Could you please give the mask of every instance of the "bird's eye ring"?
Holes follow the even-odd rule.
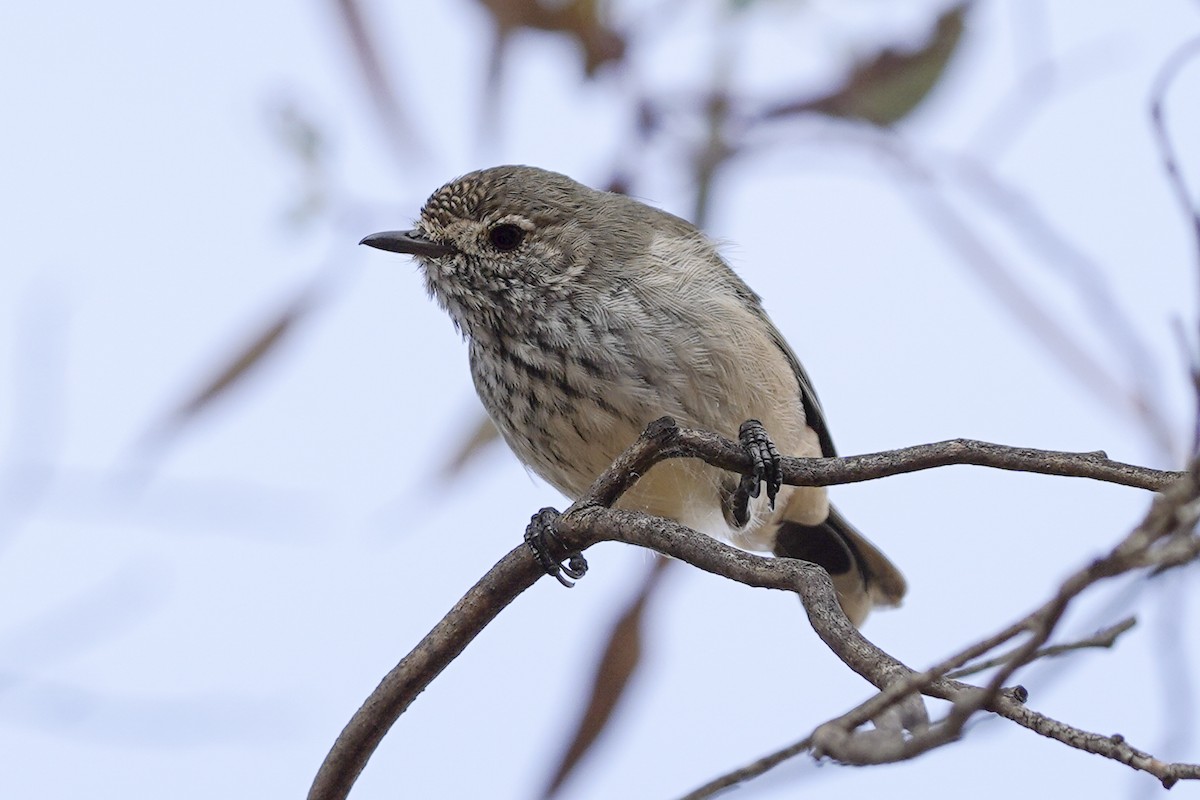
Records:
[[[502,223],[494,226],[488,231],[488,239],[492,246],[501,251],[511,251],[519,247],[525,237],[525,231],[518,226],[510,223]]]

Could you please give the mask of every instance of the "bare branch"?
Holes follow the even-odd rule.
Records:
[[[958,440],[842,459],[784,459],[785,482],[795,485],[823,485],[865,480],[956,463],[1095,479],[1167,492],[1155,502],[1146,521],[1110,554],[1069,579],[1051,601],[1025,619],[923,673],[917,673],[868,641],[843,614],[827,572],[815,565],[791,559],[764,558],[731,547],[672,521],[609,507],[654,464],[666,458],[697,457],[719,467],[740,471],[751,466],[742,447],[715,434],[677,427],[668,417],[656,421],[556,523],[555,530],[566,552],[580,551],[600,541],[618,541],[644,547],[750,586],[797,592],[815,632],[847,666],[881,690],[875,697],[813,733],[822,751],[848,761],[857,758],[880,760],[909,757],[956,737],[969,714],[984,707],[1040,732],[1057,730],[1050,722],[1023,711],[1023,690],[1000,690],[1001,682],[1033,656],[1070,600],[1092,582],[1134,566],[1176,563],[1195,555],[1195,537],[1173,539],[1152,554],[1150,548],[1190,519],[1181,510],[1198,494],[1195,476],[1153,470],[1113,462],[1099,453],[1070,454]],[[417,696],[505,606],[544,574],[530,550],[521,544],[495,565],[386,677],[348,723],[319,770],[309,794],[310,800],[344,798],[383,736]],[[945,678],[945,674],[1026,631],[1034,633],[986,690]],[[868,720],[880,722],[898,714],[902,719],[893,736],[875,737],[880,741],[865,750],[853,731]],[[956,703],[947,721],[929,727],[917,691]],[[914,733],[905,738],[901,726]]]
[[[682,796],[679,800],[703,800],[746,781],[762,775],[780,763],[809,751],[813,745],[813,739],[811,735],[791,745],[748,764],[743,767],[725,774]]]
[[[308,796],[312,800],[328,800],[347,797],[350,789],[385,734],[421,691],[513,600],[545,574],[527,547],[521,545],[500,560],[385,677],[344,728],[318,771]]]
[[[969,465],[1066,477],[1085,478],[1155,491],[1160,490],[1187,474],[1183,472],[1157,470],[1110,460],[1102,451],[1079,453],[1014,447],[967,439],[955,439],[876,453],[836,458],[783,458],[784,482],[797,486],[837,485],[871,480],[944,466]],[[668,432],[669,440],[645,436],[618,458],[613,467],[594,484],[584,501],[610,505],[642,474],[658,461],[673,457],[688,456],[700,458],[713,465],[739,473],[751,466],[748,457],[738,444],[712,433],[684,428],[671,428]]]
[[[1029,662],[1036,660],[1053,657],[1077,650],[1099,648],[1110,649],[1115,645],[1118,638],[1136,625],[1136,617],[1130,617],[1101,630],[1090,636],[1069,643],[1041,648],[1035,652]],[[1018,651],[1014,650],[1007,653],[947,673],[947,677],[954,678],[966,677],[1009,662]]]
[[[1154,776],[1168,789],[1180,780],[1200,780],[1200,765],[1164,762],[1128,744],[1122,735],[1115,734],[1108,736],[1085,731],[1034,711],[1023,705],[1001,698],[993,710],[999,715],[1038,734],[1058,741],[1079,750],[1108,758]]]
[[[1200,765],[1166,763],[1128,745],[1121,736],[1105,736],[1078,729],[1027,709],[1025,689],[1002,690],[1002,686],[1019,669],[1036,658],[1072,599],[1100,580],[1150,565],[1163,569],[1195,559],[1200,551],[1200,538],[1194,537],[1200,494],[1200,476],[1194,470],[1169,486],[1155,501],[1142,523],[1104,557],[1098,558],[1066,579],[1050,600],[1014,624],[920,674],[911,673],[842,716],[818,727],[808,739],[813,754],[856,764],[881,763],[909,758],[957,738],[970,715],[986,709],[1040,734],[1085,751],[1101,755],[1156,776],[1167,788],[1178,780],[1200,778]],[[955,703],[945,720],[906,737],[856,733],[857,728],[870,719],[877,719],[890,707],[915,691]],[[1004,658],[1001,668],[984,690],[942,678],[952,669],[1023,633],[1031,634],[1023,644]],[[709,796],[708,787],[727,787],[729,776],[723,776],[688,796],[696,798]],[[783,760],[775,754],[754,763],[764,770]],[[738,769],[739,781],[755,776],[755,766]],[[837,655],[843,656],[837,645],[826,642]],[[799,752],[795,744],[786,751]]]

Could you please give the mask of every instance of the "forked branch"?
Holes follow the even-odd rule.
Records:
[[[666,417],[655,422],[557,521],[555,529],[566,551],[582,550],[602,541],[619,541],[651,549],[696,567],[751,586],[797,592],[817,634],[845,664],[881,691],[848,713],[817,728],[794,752],[809,750],[847,762],[870,763],[908,758],[959,736],[967,717],[979,710],[989,710],[1040,733],[1153,774],[1168,785],[1182,778],[1200,778],[1200,767],[1161,762],[1118,739],[1080,731],[1026,709],[1023,688],[1002,688],[1013,672],[1037,657],[1070,599],[1098,580],[1133,568],[1174,566],[1195,558],[1200,546],[1192,531],[1200,485],[1192,472],[1166,472],[1111,461],[1102,453],[1070,453],[1010,447],[962,439],[861,456],[783,460],[784,482],[801,487],[862,481],[936,467],[961,464],[1083,478],[1166,492],[1154,505],[1146,520],[1107,557],[1096,561],[1069,579],[1052,600],[1019,622],[923,672],[914,671],[867,640],[842,613],[828,575],[816,565],[790,559],[765,558],[738,550],[669,520],[610,507],[655,463],[670,458],[691,457],[739,473],[750,467],[742,446],[711,433],[682,428]],[[344,799],[379,742],[407,707],[502,609],[545,574],[531,551],[522,544],[501,559],[384,679],[347,724],[319,770],[309,794],[310,800]],[[985,688],[949,679],[947,673],[979,659],[1003,643],[1026,636]],[[929,724],[920,694],[952,701],[954,707],[945,720]],[[697,791],[698,798],[759,772],[747,769]],[[873,719],[875,731],[857,730]]]

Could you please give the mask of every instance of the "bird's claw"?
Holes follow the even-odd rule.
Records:
[[[782,484],[782,472],[780,455],[761,422],[750,418],[739,427],[739,440],[752,460],[752,469],[743,475],[731,502],[734,520],[741,527],[749,521],[749,500],[760,496],[764,483],[770,507],[774,510],[776,498]]]
[[[565,546],[555,531],[555,523],[560,515],[557,510],[548,507],[542,509],[533,516],[525,531],[524,540],[546,573],[556,578],[563,586],[570,588],[587,573],[588,565],[582,553],[578,551],[566,553],[566,564],[561,563],[551,553],[552,546],[559,551],[566,551]]]

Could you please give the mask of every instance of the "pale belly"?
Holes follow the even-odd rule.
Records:
[[[669,364],[648,374],[646,369],[630,374],[590,376],[556,352],[525,346],[491,348],[472,348],[472,373],[479,396],[509,446],[524,464],[572,499],[580,497],[653,420],[670,415],[679,425],[701,428],[735,439],[741,423],[750,418],[761,420],[782,455],[819,456],[821,447],[815,433],[807,426],[796,380],[784,356],[772,347],[755,347],[761,354],[757,359],[728,359],[714,375]],[[771,549],[773,514],[764,493],[751,503],[749,524],[735,529],[727,522],[722,505],[739,478],[696,459],[673,459],[654,466],[622,498],[618,506],[672,519],[689,527],[750,549]],[[828,514],[824,489],[783,487],[775,510],[785,508],[791,495],[798,493],[788,515],[796,519],[796,507],[815,524]]]
[[[571,499],[579,498],[628,446],[636,440],[648,423],[664,415],[674,416],[679,424],[707,429],[734,439],[743,418],[717,425],[699,423],[680,416],[678,408],[645,409],[638,415],[615,412],[612,397],[598,402],[585,398],[539,406],[494,395],[483,401],[506,442],[524,464]],[[723,499],[738,479],[730,473],[710,466],[698,459],[682,458],[663,461],[648,470],[616,505],[677,521],[696,530],[752,550],[770,550],[774,532],[768,524],[775,516],[764,494],[751,502],[749,523],[741,528],[730,527],[723,510]],[[810,501],[798,504],[814,508],[810,522],[819,523],[826,514],[825,489],[783,487],[777,499],[775,509],[786,508],[792,493],[812,494]],[[815,434],[805,426],[798,435],[788,437],[787,445],[779,444],[782,453],[790,455],[816,455],[821,451]],[[784,432],[795,429],[782,425],[774,426]],[[770,434],[771,420],[763,420]]]

